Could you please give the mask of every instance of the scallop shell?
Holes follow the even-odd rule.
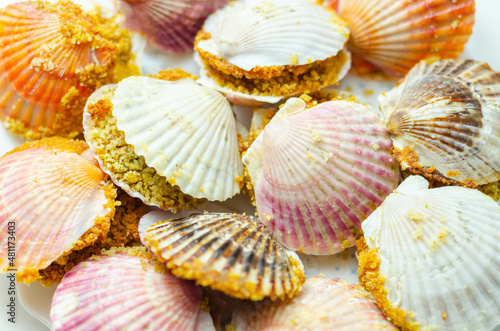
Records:
[[[500,257],[500,207],[494,200],[474,189],[452,186],[428,189],[428,183],[422,176],[409,176],[362,225],[367,246],[360,245],[360,281],[374,296],[383,312],[397,324],[405,329],[462,330],[490,330],[500,323]]]
[[[38,144],[28,143],[14,150],[0,159],[0,240],[0,263],[1,273],[17,268],[17,280],[27,282],[35,280],[39,277],[38,270],[45,268],[62,255],[74,249],[81,249],[106,235],[109,227],[109,221],[114,213],[114,199],[116,193],[111,185],[105,181],[106,177],[89,154],[85,143],[59,138],[42,139]],[[15,247],[15,255],[11,253]]]
[[[114,107],[113,114],[117,119],[117,128],[124,132],[127,143],[133,145],[136,154],[144,157],[148,166],[153,167],[162,176],[173,179],[183,192],[197,198],[223,201],[237,194],[241,188],[235,179],[243,175],[243,166],[240,159],[234,114],[227,100],[219,93],[212,89],[205,88],[188,79],[170,82],[146,77],[130,77],[119,83],[112,101]]]
[[[269,296],[272,300],[292,297],[299,292],[305,279],[302,265],[297,255],[291,252],[287,253],[283,247],[276,241],[273,235],[266,226],[253,218],[237,214],[221,213],[197,214],[183,219],[177,219],[156,223],[147,230],[144,237],[147,246],[160,260],[165,262],[174,275],[183,278],[195,280],[197,284],[210,287],[240,299],[261,300]]]
[[[391,91],[378,97],[394,145],[396,156],[403,168],[409,168],[413,172],[444,181],[453,181],[465,184],[470,183],[481,185],[500,180],[500,157],[498,152],[500,148],[500,74],[490,69],[487,64],[470,60],[442,60],[438,61],[422,61],[410,71],[405,79]]]
[[[114,44],[99,36],[95,31],[96,22],[93,18],[82,13],[79,7],[69,2],[55,5],[34,2],[13,4],[0,9],[0,85],[0,118],[9,129],[16,133],[20,133],[31,139],[54,135],[73,137],[82,132],[81,119],[85,99],[105,80],[106,74],[118,52]],[[81,31],[80,36],[70,29],[77,25]],[[53,12],[59,7],[61,13]],[[66,15],[70,15],[73,19],[69,20]]]
[[[79,264],[66,274],[54,294],[50,315],[54,331],[71,330],[180,330],[215,330],[210,314],[201,309],[202,297],[201,290],[190,282],[176,278],[151,259],[145,251],[120,249],[116,252],[108,251],[106,255],[99,255]]]
[[[337,54],[344,46],[349,36],[349,31],[344,23],[334,12],[314,3],[301,0],[258,0],[256,1],[242,1],[229,3],[227,6],[208,17],[203,27],[203,32],[210,34],[210,38],[198,42],[197,47],[201,50],[221,58],[242,69],[248,71],[258,67],[282,66],[287,65],[304,65],[319,60],[324,60]]]
[[[338,4],[338,14],[347,21],[351,32],[348,44],[349,50],[394,75],[404,75],[417,63],[422,59],[434,57],[445,58],[458,58],[462,52],[471,34],[474,23],[475,5],[475,0],[425,0],[421,1],[393,0],[374,1],[370,0],[340,0]]]
[[[133,31],[143,33],[152,44],[160,50],[171,53],[180,54],[192,51],[195,37],[197,33],[201,28],[205,20],[211,13],[225,5],[228,0],[118,0],[118,6],[123,12],[125,16],[125,22],[126,27]]]
[[[271,304],[267,302],[254,304],[253,306],[247,305],[234,311],[231,324],[235,326],[237,330],[241,331],[277,329],[275,330],[343,330],[348,331],[355,330],[359,331],[366,330],[398,330],[395,326],[388,322],[378,308],[372,296],[358,285],[353,285],[337,278],[333,279],[326,279],[321,275],[307,280],[300,294],[288,302],[276,304]]]
[[[374,114],[365,107],[354,102],[336,101],[326,102],[307,110],[303,99],[292,98],[284,105],[249,148],[243,159],[254,186],[257,209],[262,220],[268,224],[281,243],[289,249],[300,250],[307,254],[323,255],[336,253],[355,244],[355,235],[360,229],[361,223],[397,185],[399,176],[396,163],[390,154],[391,142],[385,129]]]
[[[173,213],[169,211],[161,210],[154,210],[142,216],[139,223],[138,228],[138,232],[142,243],[146,246],[144,235],[147,229],[151,226],[157,223],[165,220],[174,219],[185,218],[190,216],[196,214],[202,213],[206,211],[224,213],[232,212],[236,212],[236,211],[219,204],[218,203],[208,202],[205,206],[196,208],[195,210],[188,210],[178,211],[177,213]]]

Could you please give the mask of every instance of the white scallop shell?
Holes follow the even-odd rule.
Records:
[[[412,69],[401,83],[391,91],[378,97],[395,148],[402,150],[409,146],[418,156],[418,163],[423,167],[433,167],[442,175],[459,182],[472,179],[478,186],[500,180],[500,74],[490,69],[487,64],[470,60],[442,60],[438,61],[422,61]]]
[[[202,297],[201,290],[190,282],[179,279],[167,272],[158,271],[152,261],[145,257],[133,256],[120,252],[112,255],[100,255],[95,258],[80,263],[66,274],[54,293],[50,315],[54,331],[71,330],[75,331],[100,330],[166,330],[190,330],[194,331],[215,330],[212,319],[209,313],[201,309]]]
[[[362,226],[368,247],[377,249],[380,260],[379,273],[385,280],[384,286],[388,291],[387,295],[391,305],[414,314],[413,322],[418,323],[422,329],[449,330],[490,330],[500,323],[500,231],[500,206],[489,197],[474,189],[452,186],[428,189],[428,183],[422,176],[410,176],[398,187],[396,192],[388,196],[383,204],[364,221]]]
[[[71,250],[82,235],[92,228],[100,217],[112,217],[114,210],[107,206],[109,198],[105,192],[106,177],[86,150],[81,155],[56,149],[30,148],[4,156],[0,160],[0,272],[6,272],[10,269],[17,269],[19,280],[29,282],[37,278],[34,272],[47,267],[61,255]],[[15,254],[9,259],[15,248]]]
[[[127,143],[133,146],[136,154],[144,157],[148,166],[152,167],[161,175],[168,179],[173,178],[183,192],[197,198],[223,201],[237,194],[240,188],[235,179],[244,173],[239,153],[235,119],[228,101],[219,93],[212,89],[205,88],[188,79],[173,81],[165,81],[147,77],[131,77],[120,81],[112,99],[113,113],[117,120],[117,128],[124,132]]]
[[[230,102],[236,105],[254,107],[277,103],[295,95],[276,96],[268,95],[247,94],[235,91],[230,88],[218,85],[213,78],[209,75],[208,71],[197,53],[194,53],[194,61],[200,66],[200,77],[197,82],[209,88],[213,88],[222,93],[227,97]],[[341,50],[346,54],[347,60],[342,65],[337,76],[337,81],[339,81],[347,75],[351,66],[351,53],[346,49]]]
[[[377,306],[373,297],[358,285],[354,285],[339,279],[324,279],[324,276],[320,275],[307,280],[300,294],[289,301],[275,304],[264,302],[239,307],[233,312],[231,324],[239,331],[270,330],[334,330],[343,331],[398,330],[395,326],[388,322]]]
[[[291,65],[302,65],[334,56],[343,48],[349,35],[346,25],[334,12],[314,3],[301,0],[259,0],[257,1],[235,1],[208,17],[203,27],[203,31],[210,34],[211,38],[199,41],[197,47],[227,61],[240,68],[248,71],[258,66],[261,67]]]
[[[336,253],[355,243],[355,235],[364,219],[381,204],[384,198],[397,186],[399,175],[395,161],[390,154],[391,142],[385,129],[374,114],[362,105],[352,102],[338,101],[326,102],[306,110],[304,100],[292,98],[284,105],[249,148],[243,159],[253,182],[257,207],[261,220],[268,224],[282,244],[289,249],[301,250],[305,253],[322,255]]]

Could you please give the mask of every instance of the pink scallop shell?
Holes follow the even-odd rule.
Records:
[[[288,302],[279,304],[257,303],[252,306],[247,305],[234,311],[231,324],[239,331],[274,330],[332,330],[341,331],[398,330],[384,316],[378,308],[372,296],[358,285],[354,285],[339,279],[326,279],[322,276],[317,276],[306,281],[300,294]]]
[[[64,277],[54,294],[50,315],[54,331],[71,330],[151,330],[159,331],[164,330],[215,330],[212,320],[209,314],[200,308],[202,300],[201,290],[190,282],[176,278],[167,272],[158,272],[152,260],[122,253],[116,253],[112,256],[102,255],[79,264],[68,273]]]
[[[2,157],[0,161],[0,268],[2,272],[16,268],[19,273],[32,269],[37,270],[45,268],[65,252],[71,250],[77,240],[87,231],[93,227],[97,218],[107,216],[112,211],[105,206],[108,200],[103,189],[105,176],[86,151],[81,155],[61,151],[38,148],[31,148]],[[10,265],[7,258],[9,247],[15,247],[15,265]]]
[[[133,31],[144,33],[147,39],[157,48],[162,51],[177,54],[185,53],[193,50],[194,40],[197,33],[201,28],[206,18],[213,12],[226,4],[229,0],[119,0],[118,4],[125,16],[125,26]]]
[[[327,102],[306,110],[301,99],[290,99],[266,127],[249,149],[243,160],[248,169],[254,185],[257,209],[261,218],[272,230],[286,248],[300,250],[307,254],[334,254],[355,243],[355,235],[360,230],[362,221],[381,204],[385,197],[396,188],[399,178],[397,166],[390,152],[392,144],[387,132],[376,116],[365,107],[357,103],[341,101]]]

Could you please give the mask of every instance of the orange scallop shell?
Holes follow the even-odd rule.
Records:
[[[347,21],[351,32],[348,47],[352,52],[394,75],[403,76],[417,63],[422,59],[433,57],[455,59],[459,57],[472,32],[474,23],[475,5],[475,0],[382,0],[378,1],[370,0],[340,0],[332,5],[343,19]]]
[[[82,132],[82,114],[86,98],[98,87],[106,81],[107,72],[113,63],[118,51],[116,45],[100,36],[98,32],[99,25],[96,19],[82,12],[79,7],[68,1],[55,4],[46,3],[41,2],[16,3],[0,9],[0,118],[9,129],[30,139],[36,139],[46,136],[56,135],[72,137]]]

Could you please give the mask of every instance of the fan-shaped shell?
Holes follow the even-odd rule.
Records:
[[[317,276],[306,281],[300,294],[287,302],[272,304],[268,302],[257,303],[250,307],[246,305],[233,311],[232,324],[240,331],[255,331],[272,329],[287,330],[343,330],[347,331],[356,330],[398,330],[395,326],[388,322],[378,308],[372,296],[358,285],[353,285],[337,278],[333,279],[324,279],[324,276]]]
[[[303,65],[319,60],[324,60],[337,54],[344,46],[349,36],[349,31],[344,23],[334,12],[314,3],[300,0],[260,0],[256,1],[242,1],[230,3],[222,9],[209,16],[203,27],[203,32],[210,34],[210,38],[197,42],[197,48],[220,58],[244,70],[251,70],[257,67],[263,67],[293,65]]]
[[[79,7],[70,2],[55,4],[41,2],[36,2],[12,4],[0,9],[0,85],[0,118],[11,131],[22,134],[31,139],[54,135],[73,137],[82,132],[81,116],[86,98],[106,80],[106,73],[110,68],[118,53],[116,45],[100,36],[97,31],[100,26],[95,18],[83,13]]]
[[[74,249],[80,249],[105,236],[109,228],[109,222],[114,213],[114,198],[116,194],[112,185],[106,182],[106,177],[89,154],[85,143],[59,138],[42,139],[39,143],[28,143],[14,150],[0,159],[0,254],[0,267],[2,272],[17,268],[17,280],[28,282],[38,279],[38,270],[45,268],[62,255]]]
[[[261,300],[269,296],[272,300],[292,297],[299,292],[305,279],[303,272],[303,267],[297,255],[293,253],[288,254],[265,225],[250,217],[234,214],[211,213],[195,215],[187,218],[163,221],[155,224],[146,231],[144,238],[147,246],[160,260],[165,262],[174,275],[183,278],[195,280],[197,284],[221,291],[231,296],[242,299]]]
[[[351,33],[348,44],[349,50],[394,75],[404,75],[417,63],[422,59],[434,57],[445,58],[458,58],[462,52],[471,34],[474,23],[475,5],[474,0],[426,0],[418,1],[396,0],[383,0],[379,1],[365,0],[339,0],[338,5],[338,14],[347,21]]]
[[[360,281],[374,296],[383,312],[399,326],[406,329],[465,330],[491,330],[500,323],[500,276],[498,272],[500,265],[500,206],[493,200],[477,190],[452,186],[428,189],[428,183],[422,176],[409,176],[362,225],[367,244],[360,243]]]
[[[180,54],[192,51],[195,37],[197,33],[201,28],[205,20],[211,13],[225,5],[228,0],[119,0],[118,5],[125,15],[125,25],[131,30],[144,33],[148,40],[161,51]]]
[[[178,211],[177,213],[173,213],[169,211],[161,210],[154,210],[142,216],[138,225],[138,232],[141,239],[141,242],[145,245],[144,235],[147,229],[151,226],[159,222],[166,220],[177,218],[184,218],[188,217],[192,215],[210,211],[211,212],[218,212],[223,213],[236,212],[233,210],[217,203],[209,202],[202,207],[200,206],[196,209],[192,210],[188,210]]]
[[[395,150],[396,157],[403,167],[413,172],[446,182],[457,182],[467,185],[481,185],[500,180],[500,95],[500,74],[490,69],[487,64],[470,60],[454,61],[450,60],[422,61],[410,71],[405,79],[391,91],[380,96],[379,100]]]
[[[239,185],[235,179],[243,174],[243,166],[240,159],[235,120],[232,110],[227,100],[217,91],[203,87],[188,79],[170,82],[146,77],[130,77],[119,83],[112,101],[114,107],[113,114],[117,120],[117,128],[124,132],[127,143],[133,145],[135,153],[144,157],[148,166],[153,167],[161,175],[172,180],[185,193],[197,198],[206,198],[210,200],[226,200],[239,192]]]
[[[210,314],[201,309],[202,297],[201,290],[190,282],[176,278],[163,268],[158,262],[154,262],[145,250],[128,248],[108,251],[103,255],[99,255],[80,263],[65,275],[61,283],[55,291],[50,314],[54,330],[155,330],[215,330]]]
[[[293,98],[277,113],[250,147],[242,160],[247,167],[254,187],[257,209],[261,218],[271,229],[285,247],[311,254],[333,254],[355,244],[355,234],[360,230],[361,223],[397,185],[399,177],[396,164],[390,153],[392,144],[385,129],[374,114],[365,107],[354,102],[336,101],[326,102],[306,110],[304,100]]]

